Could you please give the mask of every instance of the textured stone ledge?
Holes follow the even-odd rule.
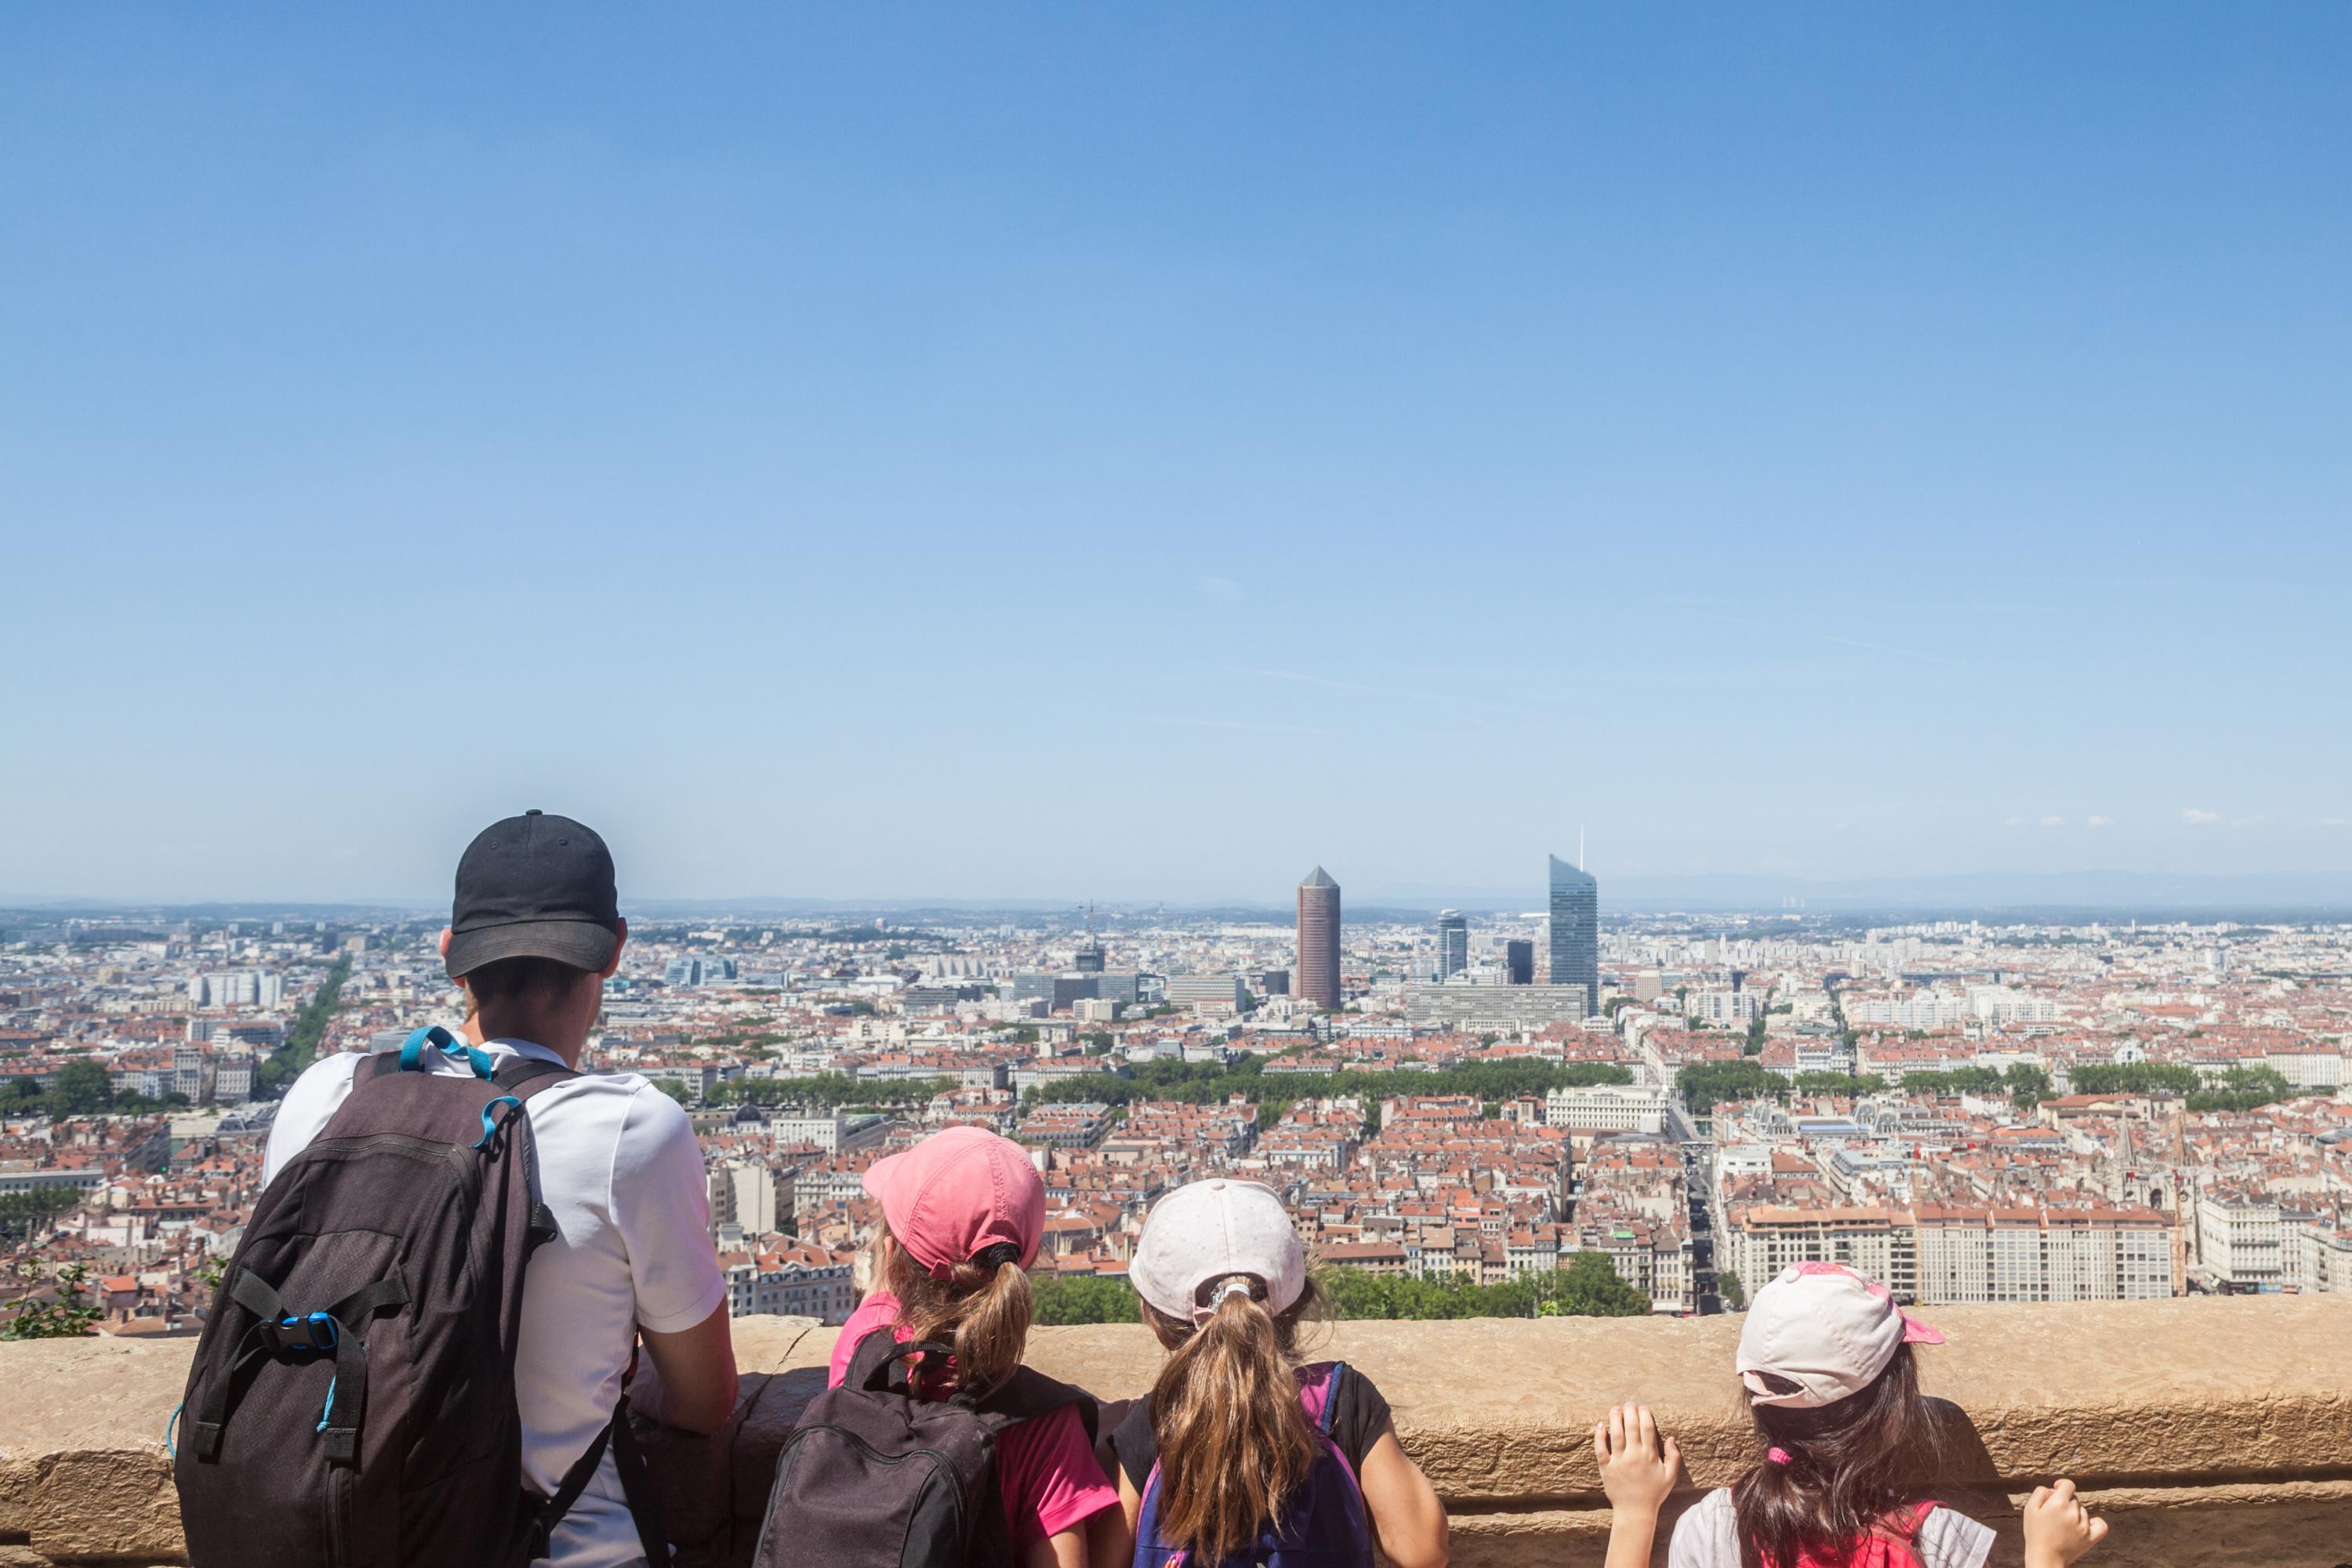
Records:
[[[2015,1506],[2034,1484],[2072,1474],[2116,1528],[2094,1561],[2117,1568],[2330,1567],[2352,1561],[2352,1297],[1949,1309],[1931,1313],[1953,1343],[1923,1353],[1928,1392],[1953,1402],[1954,1457],[1940,1495],[2014,1537]],[[1455,1562],[1466,1568],[1524,1564],[1598,1565],[1607,1526],[1586,1433],[1611,1402],[1643,1398],[1680,1438],[1691,1480],[1677,1507],[1736,1476],[1753,1452],[1730,1368],[1738,1320],[1695,1321],[1561,1321],[1340,1325],[1328,1331],[1326,1350],[1364,1368],[1394,1404],[1401,1437],[1434,1480],[1454,1516]],[[0,1568],[181,1561],[177,1519],[161,1442],[193,1342],[123,1343],[97,1340],[0,1346]],[[780,1445],[821,1380],[835,1332],[797,1320],[745,1320],[737,1326],[745,1394],[730,1428],[710,1440],[649,1432],[673,1532],[692,1568],[742,1561]],[[1037,1330],[1031,1359],[1044,1370],[1122,1399],[1149,1386],[1160,1352],[1139,1326]]]

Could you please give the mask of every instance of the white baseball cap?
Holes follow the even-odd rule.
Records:
[[[1164,1315],[1200,1323],[1213,1316],[1215,1303],[1202,1304],[1196,1298],[1204,1284],[1234,1275],[1252,1276],[1265,1286],[1267,1310],[1277,1315],[1297,1301],[1306,1289],[1307,1263],[1304,1247],[1279,1197],[1267,1187],[1250,1182],[1215,1178],[1186,1184],[1165,1196],[1150,1210],[1130,1266],[1129,1279],[1143,1300]]]
[[[1833,1404],[1869,1386],[1885,1369],[1902,1343],[1944,1343],[1944,1334],[1901,1311],[1887,1289],[1839,1264],[1807,1261],[1790,1267],[1757,1294],[1747,1314],[1738,1347],[1737,1368],[1754,1405],[1816,1408]],[[1758,1373],[1768,1373],[1799,1385],[1794,1393],[1776,1393]]]

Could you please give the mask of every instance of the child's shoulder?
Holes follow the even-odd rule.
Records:
[[[1669,1545],[1668,1568],[1739,1568],[1741,1562],[1731,1489],[1719,1488],[1708,1492],[1676,1520]]]
[[[1721,1488],[1709,1491],[1676,1520],[1670,1545],[1667,1568],[1738,1568],[1741,1563],[1736,1511],[1731,1489]],[[1913,1543],[1925,1568],[1983,1568],[1994,1539],[1993,1531],[1975,1519],[1938,1504],[1920,1521]]]
[[[1918,1554],[1927,1568],[1979,1568],[1987,1562],[1995,1536],[1993,1531],[1978,1521],[1949,1507],[1937,1505],[1921,1520],[1914,1541]]]

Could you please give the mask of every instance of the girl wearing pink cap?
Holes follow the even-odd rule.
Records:
[[[1919,1392],[1913,1345],[1943,1343],[1944,1335],[1904,1313],[1885,1288],[1840,1265],[1807,1262],[1787,1269],[1757,1295],[1745,1321],[1736,1364],[1766,1457],[1732,1487],[1712,1491],[1676,1521],[1667,1568],[1983,1568],[1994,1538],[1990,1529],[1927,1498],[1922,1483],[1940,1470],[1945,1443],[1937,1417]],[[1594,1431],[1594,1448],[1613,1514],[1607,1568],[1647,1564],[1658,1513],[1675,1482],[1679,1463],[1672,1438],[1660,1440],[1649,1410],[1637,1405],[1614,1409]],[[2037,1490],[2024,1510],[2024,1568],[2063,1568],[2088,1552],[2107,1530],[2076,1500],[2071,1481]]]
[[[961,1387],[983,1396],[1004,1384],[1022,1363],[1033,1311],[1027,1273],[1042,1238],[1045,1203],[1043,1183],[1022,1147],[982,1129],[959,1126],[924,1140],[910,1150],[876,1162],[862,1181],[884,1213],[871,1252],[875,1285],[840,1331],[831,1361],[831,1384],[840,1386],[858,1342],[872,1331],[889,1327],[898,1340],[951,1343],[955,1353],[945,1367],[928,1369],[918,1384],[925,1397],[943,1397]],[[1117,1493],[1106,1480],[1078,1409],[1066,1406],[1005,1429],[1000,1440],[995,1468],[1006,1519],[1023,1568],[1088,1568],[1086,1526],[1108,1510],[1108,1539],[1117,1539]]]

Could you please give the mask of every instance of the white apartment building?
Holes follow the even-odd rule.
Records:
[[[186,996],[191,1006],[221,1008],[240,1006],[278,1007],[283,1001],[283,979],[278,973],[263,971],[231,971],[202,973],[191,976],[186,983]]]
[[[2173,1223],[2155,1211],[2115,1209],[2056,1211],[1921,1206],[1916,1212],[1918,1300],[1921,1304],[2063,1301],[2162,1299],[2172,1295]]]
[[[1685,1017],[1717,1027],[1743,1027],[1766,1015],[1767,998],[1763,993],[1753,990],[1705,989],[1689,993],[1683,1000]]]
[[[1664,1131],[1668,1107],[1668,1092],[1664,1087],[1638,1085],[1596,1085],[1552,1089],[1546,1096],[1546,1125],[1576,1132],[1633,1132],[1654,1133]]]
[[[2265,1064],[2281,1074],[2292,1087],[2306,1092],[2326,1095],[2337,1094],[2346,1083],[2345,1058],[2341,1052],[2311,1051],[2307,1052],[2270,1052],[2265,1055]]]
[[[1845,1265],[1888,1287],[1900,1301],[1916,1300],[1916,1224],[1910,1211],[1878,1207],[1788,1208],[1759,1205],[1731,1210],[1717,1242],[1717,1267],[1737,1275],[1748,1298],[1794,1263],[1829,1262]]]
[[[780,1227],[778,1184],[772,1172],[766,1165],[745,1161],[733,1161],[711,1164],[706,1173],[711,1230],[715,1238],[722,1226],[735,1226],[747,1236],[755,1237],[777,1231]],[[781,1213],[787,1215],[792,1212],[786,1206]]]
[[[2352,1291],[2352,1232],[2337,1230],[2317,1215],[2299,1214],[2284,1219],[2284,1259],[2289,1283],[2305,1292],[2338,1293]]]
[[[770,1257],[730,1259],[726,1268],[730,1317],[771,1314],[811,1317],[829,1325],[844,1323],[855,1310],[857,1297],[850,1262],[837,1262],[814,1246],[796,1243]]]
[[[2285,1229],[2278,1203],[2250,1195],[2204,1193],[2198,1198],[2196,1215],[2197,1259],[2205,1276],[2217,1286],[2238,1291],[2275,1289],[2288,1281]]]
[[[767,1123],[772,1141],[779,1147],[814,1147],[829,1154],[853,1152],[881,1142],[889,1132],[888,1120],[877,1114],[814,1115],[794,1112],[772,1114]]]
[[[1238,974],[1217,975],[1177,975],[1167,978],[1164,991],[1165,1000],[1171,1005],[1192,1007],[1197,1012],[1204,1010],[1238,1013],[1247,1006],[1245,981]]]

